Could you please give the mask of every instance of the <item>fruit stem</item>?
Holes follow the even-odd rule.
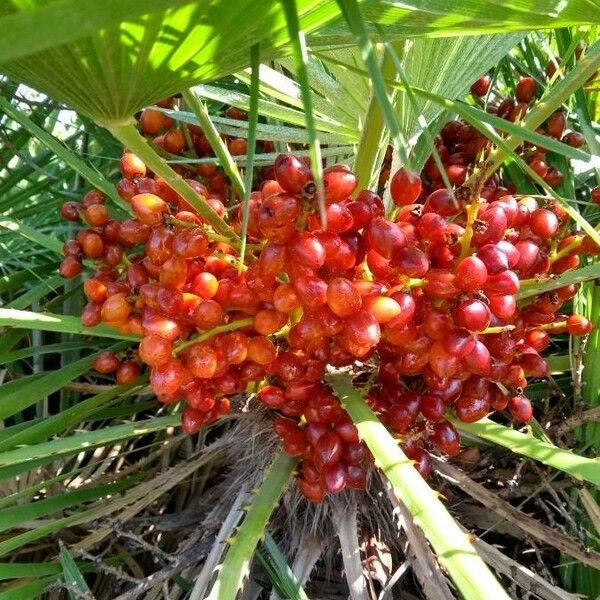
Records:
[[[425,286],[427,282],[426,279],[422,278],[408,278],[406,282],[406,287],[412,288]]]
[[[227,324],[215,327],[201,334],[199,334],[181,343],[174,347],[172,354],[176,356],[185,349],[191,346],[205,341],[221,333],[228,332],[252,325],[254,319],[250,317],[245,319],[237,320]]]
[[[164,179],[167,185],[186,200],[216,231],[226,236],[229,243],[233,242],[240,243],[239,238],[231,227],[215,213],[213,209],[206,203],[206,199],[190,187],[181,176],[172,169],[151,147],[132,122],[116,124],[107,124],[106,128],[128,149],[136,155],[157,175]]]
[[[470,255],[472,237],[474,232],[473,225],[477,217],[480,205],[480,201],[479,198],[472,202],[467,208],[467,221],[464,232],[460,239],[461,252],[460,254],[459,261]]]
[[[561,320],[563,321],[558,321],[550,323],[541,324],[531,328],[532,329],[551,330],[561,328],[566,328],[567,322],[566,320]]]
[[[489,327],[477,333],[477,335],[488,334],[496,334],[501,333],[507,331],[513,331],[516,327],[513,325],[507,325],[503,326],[495,326]]]
[[[583,237],[578,237],[566,246],[559,251],[551,253],[549,259],[551,264],[567,256],[582,245]]]

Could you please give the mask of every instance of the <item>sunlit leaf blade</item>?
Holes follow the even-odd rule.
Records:
[[[485,418],[475,423],[463,423],[454,418],[453,421],[459,430],[506,447],[512,452],[518,453],[565,472],[579,480],[584,480],[600,486],[600,460],[587,458],[538,439],[497,423],[489,419]]]
[[[209,81],[242,69],[248,65],[250,47],[259,42],[265,59],[290,53],[289,38],[281,3],[268,0],[241,0],[234,3],[184,0],[134,0],[124,3],[120,0],[61,0],[50,2],[43,0],[18,0],[0,5],[0,71],[29,84],[101,122],[121,122],[142,107],[197,83]],[[469,33],[502,32],[600,22],[600,7],[585,0],[541,0],[533,5],[514,0],[481,3],[477,0],[449,3],[445,0],[417,1],[398,3],[387,0],[363,0],[360,5],[366,21],[383,25],[391,37],[455,35]],[[334,1],[300,0],[298,6],[300,29],[309,35],[309,45],[354,45],[354,37],[343,23]]]
[[[138,336],[123,334],[114,328],[110,326],[103,324],[93,327],[86,327],[82,325],[79,318],[73,316],[63,315],[58,315],[50,313],[38,313],[30,311],[0,308],[0,326],[17,327],[47,331],[104,337],[127,340],[139,340]]]
[[[121,0],[65,0],[49,3],[39,0],[33,2],[3,3],[0,29],[7,34],[0,48],[0,71],[46,92],[98,121],[116,123],[121,122],[141,108],[201,81],[209,81],[248,66],[250,47],[257,42],[271,54],[282,49],[289,39],[284,16],[279,3],[249,0],[232,3],[217,3],[206,0],[157,0],[128,2],[126,7]],[[335,3],[303,0],[297,4],[302,30],[311,31],[337,17]]]

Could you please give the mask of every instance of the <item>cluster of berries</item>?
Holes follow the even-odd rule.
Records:
[[[405,167],[396,172],[389,183],[394,208],[387,215],[381,197],[368,190],[358,191],[358,178],[343,164],[324,169],[324,191],[327,225],[321,223],[312,172],[307,162],[291,155],[278,156],[269,178],[250,196],[247,255],[243,265],[236,240],[214,233],[197,212],[128,150],[122,155],[119,194],[129,203],[134,217],[119,221],[110,217],[103,195],[93,190],[79,203],[67,202],[61,209],[64,218],[89,225],[64,245],[63,277],[79,275],[84,257],[96,262],[95,271],[83,284],[88,301],[81,322],[88,327],[103,322],[141,338],[135,360],[104,353],[93,364],[102,373],[116,372],[118,383],[135,381],[143,363],[149,367],[151,385],[161,403],[183,402],[182,427],[191,434],[230,410],[230,396],[249,392],[278,415],[273,424],[288,454],[302,458],[298,487],[312,501],[321,501],[325,493],[365,487],[369,456],[354,426],[325,380],[326,369],[352,366],[368,375],[367,400],[426,478],[432,470],[431,449],[453,456],[460,452],[460,436],[448,415],[472,423],[495,411],[505,411],[520,423],[532,418],[532,406],[525,393],[529,378],[544,377],[548,367],[540,354],[549,346],[551,334],[585,335],[592,326],[583,316],[562,314],[560,309],[578,290],[571,284],[526,300],[518,300],[519,290],[578,266],[580,254],[600,252],[589,236],[570,234],[568,218],[562,206],[512,194],[494,177],[481,186],[464,184],[475,159],[484,148],[479,139],[464,139],[462,123],[446,125],[437,148],[447,148],[448,174],[457,187],[453,192],[436,186],[436,175],[427,165],[423,177]],[[221,218],[226,216],[225,199],[208,181],[198,182],[197,173],[183,172],[187,182]],[[142,114],[141,128],[148,134],[170,125],[157,125]],[[242,207],[231,215],[232,226],[239,231]],[[460,165],[455,154],[472,154]]]

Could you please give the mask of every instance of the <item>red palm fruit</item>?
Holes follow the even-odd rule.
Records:
[[[346,486],[346,470],[342,464],[336,463],[324,467],[322,471],[322,480],[324,489],[328,492],[333,493],[340,493]]]
[[[106,282],[98,278],[90,278],[84,282],[83,289],[85,294],[89,301],[97,303],[101,303],[106,300],[107,294],[107,287]]]
[[[126,293],[118,293],[110,296],[103,303],[101,311],[102,320],[106,322],[119,322],[124,321],[128,318],[132,311],[132,307],[127,300]]]
[[[194,323],[197,328],[203,330],[207,330],[222,324],[224,319],[225,314],[220,304],[213,300],[207,300],[199,305],[194,311],[192,317]]]
[[[72,256],[76,257],[82,254],[81,244],[76,240],[72,239],[67,241],[63,244],[62,251],[64,256]]]
[[[160,188],[156,180],[152,178],[148,177],[141,177],[137,182],[136,186],[138,194],[143,193],[151,193],[155,195],[160,195]]]
[[[294,282],[294,289],[302,305],[310,309],[315,309],[324,305],[327,301],[327,283],[319,277],[312,275],[303,275]]]
[[[459,372],[461,367],[460,360],[457,356],[446,352],[441,342],[437,341],[431,346],[429,354],[429,363],[433,371],[437,376],[449,378],[454,376]]]
[[[159,273],[159,281],[160,285],[173,289],[182,289],[186,282],[187,278],[188,268],[186,260],[180,256],[171,256],[161,266]]]
[[[427,420],[434,421],[440,421],[444,417],[446,405],[441,396],[434,394],[425,394],[421,397],[420,408],[421,413]]]
[[[161,198],[153,194],[144,193],[135,195],[131,200],[131,206],[137,218],[143,223],[149,226],[157,225],[162,223],[163,215],[169,212],[169,205]]]
[[[320,482],[310,482],[305,479],[298,479],[298,487],[303,496],[308,500],[315,503],[319,503],[323,501],[325,494],[325,490]]]
[[[178,155],[182,153],[186,147],[186,142],[185,137],[182,131],[178,129],[170,129],[164,134],[162,147],[168,152]]]
[[[345,323],[343,332],[352,343],[358,346],[365,347],[374,347],[379,341],[381,332],[379,325],[374,316],[365,310],[361,310],[348,317]]]
[[[422,188],[422,184],[421,179],[418,173],[402,166],[393,176],[390,183],[390,192],[394,203],[398,206],[403,206],[413,204],[420,196]]]
[[[103,352],[94,359],[92,364],[92,368],[98,372],[106,374],[116,371],[120,364],[119,360],[115,354],[111,352]]]
[[[178,391],[186,376],[185,368],[179,359],[171,358],[169,361],[159,366],[151,368],[150,383],[156,394],[173,394]]]
[[[463,361],[467,369],[474,374],[484,377],[489,375],[491,368],[491,359],[489,351],[483,342],[476,340],[472,351],[464,357]]]
[[[536,351],[532,350],[522,354],[519,362],[526,374],[532,377],[542,377],[546,375],[548,371],[548,367],[546,362]]]
[[[146,257],[155,265],[162,265],[173,253],[173,245],[174,233],[163,225],[153,227],[145,245],[145,249]]]
[[[498,244],[487,244],[478,249],[477,256],[485,265],[487,273],[491,275],[494,275],[507,270],[509,267],[508,255],[501,249]]]
[[[118,245],[114,244],[105,244],[102,258],[103,262],[110,266],[116,266],[122,262],[123,256],[123,252],[122,248]]]
[[[218,289],[218,280],[213,274],[206,272],[199,272],[194,278],[190,284],[189,288],[192,293],[196,294],[205,300],[209,300],[214,297]]]
[[[150,235],[150,227],[137,219],[128,219],[119,224],[118,237],[123,244],[132,246],[139,243],[143,243],[147,241]]]
[[[166,339],[171,342],[173,342],[182,335],[180,323],[175,319],[150,311],[145,311],[143,316],[142,325],[145,335],[157,335]]]
[[[375,218],[369,224],[366,229],[366,238],[369,245],[385,258],[390,259],[395,252],[401,248],[407,245],[406,237],[400,227],[396,224],[384,218]]]
[[[288,318],[287,314],[278,312],[272,309],[261,309],[253,316],[253,327],[256,332],[262,335],[270,335],[276,332],[284,326],[288,322]]]
[[[219,356],[217,352],[209,346],[197,344],[187,350],[185,354],[185,364],[187,368],[193,376],[202,379],[209,379],[214,377],[217,373],[219,365]]]
[[[590,321],[581,315],[575,314],[569,316],[566,321],[567,325],[567,331],[570,335],[579,336],[585,335],[591,332],[593,327]]]
[[[317,236],[309,232],[297,232],[289,243],[288,248],[291,259],[297,261],[304,266],[315,270],[324,265],[326,256],[325,249]]]
[[[346,465],[346,488],[351,489],[365,489],[367,480],[367,475],[364,469],[360,466],[352,464]]]
[[[190,406],[186,406],[182,412],[181,421],[182,428],[188,435],[192,435],[198,432],[207,422],[207,413],[195,409]]]
[[[82,206],[84,209],[94,204],[104,204],[106,201],[106,197],[102,191],[96,190],[91,190],[85,194],[82,200]]]
[[[370,208],[373,217],[379,217],[385,215],[385,208],[382,200],[380,196],[374,192],[368,190],[364,190],[357,196],[356,201],[363,202]]]
[[[554,188],[560,185],[564,179],[564,176],[560,170],[550,167],[544,179],[547,184],[551,187]]]
[[[118,384],[123,385],[127,385],[133,383],[137,378],[140,374],[141,369],[139,364],[134,361],[130,360],[122,362],[118,367],[116,374],[116,380]]]
[[[327,300],[327,304],[332,311],[337,315],[343,318],[350,316],[359,310],[362,304],[362,300],[360,295],[350,280],[340,277],[331,280],[328,285],[326,294]]]
[[[338,463],[342,455],[342,441],[338,434],[331,432],[327,432],[320,437],[317,441],[314,448],[314,461],[318,469],[322,469],[327,465]]]
[[[488,306],[483,302],[479,300],[463,300],[458,305],[455,311],[455,320],[458,325],[470,331],[478,332],[483,330],[490,325],[491,317],[491,312]]]
[[[327,231],[331,233],[341,233],[349,231],[353,228],[353,219],[352,214],[345,204],[339,203],[332,203],[327,206],[326,212],[327,218]],[[315,214],[313,215],[309,215],[309,224],[311,229],[323,229],[322,225],[318,216]]]
[[[452,316],[448,310],[444,308],[439,308],[435,306],[424,306],[422,314],[423,322],[422,329],[426,336],[432,340],[442,340],[454,326],[454,322]]]
[[[475,348],[475,339],[470,332],[464,329],[452,329],[441,339],[444,350],[448,353],[457,357],[462,358],[469,354]]]
[[[485,96],[488,92],[491,85],[491,77],[486,74],[478,78],[472,85],[470,89],[472,94],[477,97],[481,97]]]
[[[490,243],[494,244],[501,240],[504,236],[507,228],[508,222],[506,214],[503,207],[494,203],[480,210],[474,224],[473,244],[480,247],[486,244]]]
[[[295,310],[301,306],[300,301],[292,285],[290,284],[280,284],[275,290],[273,296],[273,305],[278,312],[288,314]]]
[[[551,115],[546,124],[546,131],[549,136],[559,139],[563,136],[566,126],[566,118],[563,112],[557,111]]]
[[[393,255],[390,264],[397,269],[400,274],[417,278],[423,277],[428,271],[430,266],[430,262],[426,254],[420,249],[415,246],[410,245],[398,249]]]
[[[282,193],[273,195],[263,201],[259,208],[258,217],[258,221],[259,227],[263,235],[272,242],[279,244],[285,244],[292,238],[295,232],[295,222],[300,210],[300,204],[297,198],[289,194]]]
[[[207,251],[209,242],[207,236],[201,228],[181,228],[175,232],[173,240],[173,249],[176,254],[186,259],[197,258],[204,255]]]
[[[266,180],[262,182],[261,187],[261,198],[264,199],[268,197],[273,194],[279,193],[285,191],[276,180],[270,179],[271,180]]]
[[[536,210],[532,213],[529,221],[529,225],[532,232],[543,239],[549,239],[553,237],[557,231],[560,224],[558,218],[552,211],[542,208]]]
[[[514,271],[507,270],[496,275],[489,275],[483,290],[488,296],[495,296],[499,295],[504,296],[514,295],[519,291],[520,285],[518,277]]]
[[[455,410],[457,418],[462,422],[471,423],[475,422],[485,417],[490,411],[490,404],[488,399],[484,397],[478,398],[476,397],[462,396],[455,402]]]
[[[267,385],[261,389],[258,395],[261,402],[269,408],[277,410],[283,407],[285,400],[284,390],[278,387],[270,385]]]
[[[248,339],[248,359],[251,360],[260,365],[267,365],[274,361],[277,355],[277,350],[272,341],[265,337],[259,336]]]
[[[519,102],[528,103],[534,99],[536,91],[536,84],[535,80],[531,77],[524,77],[519,80],[515,89],[515,93],[516,97]]]
[[[456,283],[459,288],[466,292],[474,292],[482,289],[488,277],[488,270],[483,260],[477,256],[469,256],[460,261],[456,268]]]
[[[372,295],[363,298],[362,303],[362,308],[370,313],[374,316],[378,323],[382,324],[390,322],[398,316],[401,311],[401,307],[392,297]]]
[[[358,184],[358,179],[354,173],[344,164],[329,167],[323,171],[323,183],[325,194],[325,200],[327,204],[342,202],[348,198],[354,191]]]
[[[432,192],[427,198],[422,209],[424,213],[433,212],[442,216],[453,216],[458,214],[464,207],[464,201],[444,188],[442,188]]]
[[[130,180],[139,179],[137,178],[145,177],[146,173],[146,166],[142,160],[133,153],[129,151],[125,151],[122,156],[120,162],[120,169],[122,176]]]
[[[444,244],[446,240],[446,235],[448,231],[448,221],[443,217],[435,213],[425,213],[420,219],[417,230],[421,238],[430,242],[440,244]]]
[[[527,422],[532,418],[533,414],[532,406],[530,400],[520,393],[519,395],[512,396],[508,402],[508,409],[515,420],[522,422]]]
[[[372,218],[372,213],[368,205],[363,202],[355,201],[347,204],[346,206],[352,216],[353,221],[352,230],[357,231],[366,227]]]
[[[69,201],[62,204],[60,208],[60,213],[63,219],[73,222],[80,222],[80,216],[79,211],[83,209],[82,205],[77,202]]]
[[[460,435],[455,427],[447,421],[444,421],[435,425],[433,435],[429,438],[440,451],[449,456],[457,456],[460,452]]]
[[[581,133],[572,131],[568,133],[563,136],[562,141],[572,147],[577,148],[584,146],[586,142],[585,137]]]
[[[300,429],[295,429],[286,434],[283,438],[283,448],[290,456],[301,456],[305,454],[308,445],[306,437],[305,431]]]
[[[229,143],[228,148],[231,154],[235,156],[236,155],[245,155],[247,152],[247,140],[242,138],[235,138]]]
[[[286,154],[281,154],[276,159],[274,165],[274,173],[278,183],[285,190],[290,193],[299,194],[303,193],[306,185],[312,181],[312,174],[310,168],[299,158]]]
[[[89,258],[98,258],[104,253],[104,243],[100,234],[90,230],[88,230],[81,232],[79,239],[82,249],[84,255]]]
[[[152,135],[156,134],[164,127],[165,121],[164,119],[165,115],[159,111],[147,108],[143,110],[140,116],[139,122],[141,133]]]
[[[167,363],[172,357],[173,346],[168,340],[156,335],[149,335],[144,337],[143,337],[138,348],[138,354],[143,362],[153,367]]]
[[[426,275],[425,290],[432,297],[441,299],[455,297],[458,292],[457,282],[455,273],[442,269],[430,269]]]
[[[88,327],[93,327],[101,323],[101,305],[91,302],[85,305],[82,310],[81,318],[81,322],[83,326]]]
[[[226,362],[231,365],[238,365],[242,363],[246,360],[248,352],[248,338],[245,333],[238,331],[233,331],[233,332],[226,334],[223,339],[223,344],[222,348]]]
[[[109,214],[108,210],[106,206],[101,204],[94,204],[84,209],[83,214],[84,218],[88,225],[92,227],[101,227],[107,224],[109,220]]]

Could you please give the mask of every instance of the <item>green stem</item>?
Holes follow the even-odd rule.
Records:
[[[245,577],[248,573],[251,560],[259,541],[263,538],[269,519],[279,500],[286,488],[297,463],[297,459],[289,456],[281,450],[271,465],[253,501],[249,507],[245,518],[234,537],[229,542],[229,549],[225,558],[220,567],[218,576],[207,600],[235,600]]]
[[[123,124],[110,124],[104,125],[123,145],[135,154],[156,174],[163,178],[169,187],[189,202],[200,215],[218,232],[226,236],[228,240],[233,240],[239,243],[239,239],[231,227],[212,210],[203,197],[196,193],[185,181],[181,176],[171,169],[164,159],[157,155],[152,149],[145,138],[139,133],[133,122]]]
[[[466,600],[479,600],[483,598],[506,599],[510,598],[479,556],[464,533],[439,499],[439,495],[423,480],[397,443],[354,387],[348,373],[337,373],[328,376],[328,380],[358,429],[360,437],[364,441],[375,458],[375,462],[390,482],[395,493],[407,507],[417,525],[419,525],[436,552],[439,559]]]
[[[239,171],[226,144],[221,137],[210,117],[210,115],[205,105],[192,90],[184,90],[182,94],[183,99],[195,115],[203,132],[215,154],[219,160],[222,167],[240,198],[244,198],[245,191],[244,184]]]
[[[206,332],[193,337],[177,345],[173,350],[173,355],[176,356],[185,349],[191,346],[205,341],[221,333],[235,330],[252,325],[254,319],[250,317],[248,318],[239,320],[223,325],[215,327]]]
[[[528,457],[567,473],[576,479],[581,481],[585,480],[596,485],[600,485],[600,460],[587,458],[574,453],[497,423],[487,418],[482,419],[475,423],[464,423],[453,417],[448,417],[459,430],[505,447],[511,451]]]

